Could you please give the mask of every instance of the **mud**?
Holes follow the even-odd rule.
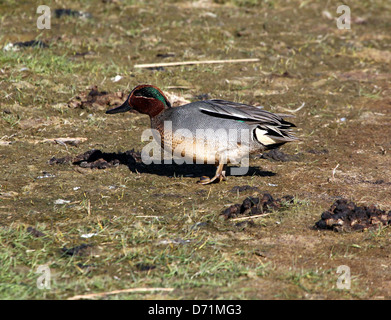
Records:
[[[30,40],[32,41],[18,42],[14,43],[13,45],[17,47],[23,48],[28,47],[46,48],[48,48],[48,45],[44,42],[40,40]]]
[[[13,43],[9,43],[2,49],[5,51],[19,51],[20,49],[29,48],[48,48],[49,46],[44,42],[40,40],[29,40],[31,41],[17,42]]]
[[[391,224],[391,210],[387,213],[386,211],[378,209],[376,206],[357,206],[354,202],[344,199],[336,201],[328,210],[322,213],[321,218],[315,225],[315,228],[320,229],[327,229],[339,232],[344,231],[361,231],[378,228],[383,226],[387,226]]]
[[[61,250],[63,254],[63,255],[74,256],[84,256],[88,255],[92,246],[93,245],[83,243],[83,244],[71,248],[63,247]]]
[[[257,156],[255,156],[264,159],[281,162],[298,161],[302,160],[302,153],[296,154],[290,155],[292,154],[287,154],[282,151],[278,149],[274,149]]]
[[[92,18],[92,14],[87,12],[85,12],[69,9],[55,9],[54,13],[56,18],[60,18],[64,16],[78,17],[83,18]]]
[[[167,58],[171,57],[175,57],[177,55],[174,53],[159,53],[155,55],[157,56],[156,57],[164,59]]]
[[[46,234],[30,226],[31,227],[29,227],[25,230],[32,235],[37,238],[46,236]]]

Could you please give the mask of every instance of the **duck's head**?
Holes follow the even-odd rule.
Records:
[[[132,90],[127,99],[121,106],[106,111],[106,114],[112,114],[125,112],[133,109],[143,114],[148,114],[151,118],[161,113],[162,111],[171,107],[171,105],[169,101],[160,89],[152,85],[138,85]]]

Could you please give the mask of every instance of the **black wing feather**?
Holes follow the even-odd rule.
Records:
[[[222,100],[214,99],[212,100],[206,100],[204,105],[200,107],[201,111],[210,115],[217,117],[243,121],[250,124],[258,124],[261,129],[268,131],[268,134],[278,138],[282,141],[292,141],[298,139],[289,133],[291,128],[295,127],[294,124],[283,119],[281,115],[272,113],[262,109],[262,107],[256,107],[244,104]]]

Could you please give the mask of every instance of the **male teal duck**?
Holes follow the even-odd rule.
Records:
[[[122,105],[113,109],[106,111],[107,115],[129,111],[133,109],[143,114],[149,115],[151,122],[151,128],[159,131],[161,146],[164,150],[168,150],[172,155],[191,159],[197,163],[212,163],[218,166],[214,178],[202,177],[199,183],[204,184],[225,180],[225,168],[227,163],[237,163],[243,158],[250,154],[276,148],[288,142],[298,139],[289,132],[295,125],[283,119],[281,115],[275,114],[250,105],[215,99],[195,102],[177,107],[171,107],[171,103],[160,89],[151,85],[138,85],[132,90],[127,99]]]

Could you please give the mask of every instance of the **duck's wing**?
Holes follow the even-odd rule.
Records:
[[[272,113],[262,109],[264,107],[257,107],[249,105],[233,102],[222,100],[212,99],[214,100],[210,100],[202,101],[205,103],[200,109],[204,112],[214,116],[219,117],[230,118],[247,122],[259,123],[263,124],[280,125],[284,126],[295,127],[295,125],[284,120],[281,115]]]
[[[237,120],[245,122],[249,124],[257,125],[261,129],[266,131],[265,134],[273,137],[282,142],[297,140],[298,139],[289,133],[291,129],[296,126],[294,124],[283,119],[281,115],[272,113],[262,109],[261,108],[239,103],[222,100],[215,99],[203,101],[204,102],[200,108],[201,112],[208,114],[215,117]]]

